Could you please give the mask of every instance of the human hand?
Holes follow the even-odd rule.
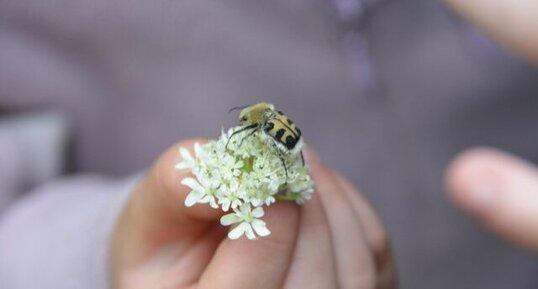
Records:
[[[538,1],[532,0],[447,0],[454,8],[470,21],[475,23],[495,38],[502,44],[520,53],[528,58],[538,65],[538,37],[536,37],[538,24]]]
[[[466,151],[457,157],[449,167],[446,180],[448,190],[454,202],[460,206],[496,233],[508,240],[538,253],[538,169],[533,165],[523,160],[500,151],[492,149],[479,148]]]
[[[222,212],[203,205],[197,205],[188,208],[183,205],[189,189],[179,183],[187,173],[174,169],[174,165],[181,160],[176,148],[182,146],[192,150],[195,139],[174,146],[161,156],[133,192],[120,218],[113,237],[111,254],[114,288],[201,288],[237,289],[302,288],[395,288],[394,267],[388,239],[380,221],[372,209],[347,180],[321,163],[311,151],[305,150],[305,157],[311,168],[316,187],[316,191],[312,199],[300,207],[290,202],[280,202],[269,207],[264,218],[272,232],[270,236],[254,241],[243,238],[233,241],[226,238],[227,230],[218,223]]]

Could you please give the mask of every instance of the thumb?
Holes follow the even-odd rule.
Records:
[[[133,195],[131,205],[132,209],[138,211],[142,211],[143,215],[147,222],[151,222],[169,224],[173,224],[177,229],[179,224],[183,229],[193,229],[200,228],[200,223],[216,220],[222,214],[220,210],[215,210],[208,206],[200,205],[195,205],[187,208],[184,204],[186,198],[192,189],[182,184],[181,180],[187,177],[192,177],[188,171],[175,169],[175,165],[182,160],[179,150],[180,147],[186,148],[193,157],[194,155],[193,148],[195,143],[205,143],[205,139],[193,139],[178,143],[170,148],[161,155],[152,167],[136,189]]]
[[[492,149],[480,148],[466,151],[457,157],[449,167],[446,180],[449,193],[454,202],[501,236],[517,244],[538,252],[538,169],[531,164],[511,155]]]
[[[142,179],[132,193],[117,223],[112,242],[112,271],[115,287],[120,289],[120,284],[129,284],[126,288],[147,288],[147,284],[157,284],[160,275],[154,272],[163,272],[170,267],[175,256],[183,256],[182,252],[189,250],[199,254],[190,254],[189,271],[191,275],[181,277],[188,279],[195,279],[208,261],[219,240],[225,237],[225,232],[215,225],[222,212],[205,205],[196,205],[192,207],[185,207],[184,202],[191,189],[180,183],[182,179],[189,176],[189,172],[175,169],[175,165],[182,159],[178,151],[179,147],[184,147],[193,152],[194,142],[206,142],[200,139],[181,142],[175,145],[162,154],[152,167]],[[146,276],[134,278],[132,276]]]

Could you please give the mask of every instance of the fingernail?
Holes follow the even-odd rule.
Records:
[[[491,206],[498,194],[498,186],[492,178],[483,176],[472,179],[470,184],[467,199],[469,205],[475,209],[484,209]]]

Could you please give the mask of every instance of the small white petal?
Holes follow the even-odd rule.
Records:
[[[241,206],[242,205],[241,200],[237,199],[238,200],[234,200],[231,205],[232,209],[235,209]]]
[[[252,205],[256,207],[259,207],[257,206],[261,205],[262,201],[256,198],[255,198],[251,200]]]
[[[245,228],[247,227],[251,228],[250,227],[249,225],[245,223],[242,223],[240,224],[229,232],[227,237],[233,240],[237,239],[243,235],[245,231]],[[246,225],[246,227],[244,226]]]
[[[246,214],[250,213],[251,209],[249,204],[248,203],[244,203],[246,204],[241,205],[240,209],[240,213],[243,215],[248,215]]]
[[[192,166],[189,164],[185,162],[180,162],[175,165],[175,168],[179,170],[190,169]]]
[[[240,222],[242,219],[234,213],[230,213],[221,217],[220,222],[223,226],[228,226],[235,223]]]
[[[203,188],[198,182],[198,181],[193,178],[189,177],[185,178],[181,181],[181,184],[185,185],[189,187],[194,190],[203,190]]]
[[[265,201],[265,205],[267,206],[271,205],[271,204],[276,202],[276,199],[273,197],[272,196],[268,197]]]
[[[191,207],[198,202],[199,202],[202,196],[198,191],[191,191],[187,196],[184,203],[185,203],[185,206],[190,207]]]
[[[251,225],[247,223],[243,223],[240,225],[244,225],[244,232],[247,238],[251,240],[253,240],[257,239],[256,235],[255,235]]]
[[[265,222],[261,220],[256,219],[251,222],[252,226],[255,231],[259,236],[264,237],[270,235],[271,232],[267,229],[266,224]]]
[[[213,209],[217,209],[219,207],[215,200],[216,199],[212,196],[211,197],[210,195],[209,204]]]
[[[197,142],[195,142],[194,145],[194,149],[195,155],[196,157],[200,157],[202,154],[202,149],[199,143]]]
[[[210,202],[210,199],[211,197],[207,195],[202,194],[202,196],[200,198],[199,203],[203,203],[205,204]]]
[[[228,210],[230,207],[231,201],[225,197],[222,197],[218,196],[218,204],[220,204],[221,208],[224,212],[228,211]]]
[[[190,153],[186,148],[182,147],[180,147],[179,150],[179,152],[183,160],[188,163],[194,163],[194,160]]]
[[[259,207],[255,208],[252,212],[252,216],[256,218],[260,218],[264,215],[264,211],[262,207]]]

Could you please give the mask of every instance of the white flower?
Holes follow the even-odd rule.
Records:
[[[242,160],[238,160],[235,158],[229,155],[224,155],[226,156],[223,156],[219,165],[221,177],[226,180],[231,180],[235,177],[239,176],[241,173],[240,169],[242,168],[244,164]]]
[[[178,169],[193,169],[195,165],[195,161],[193,157],[192,157],[190,153],[187,149],[183,147],[179,147],[179,152],[182,158],[182,161],[176,164],[175,168]]]
[[[304,204],[307,200],[310,200],[314,191],[314,189],[312,188],[308,188],[308,189],[301,191],[301,193],[296,198],[296,203],[300,205]]]
[[[242,222],[238,225],[227,234],[230,239],[237,239],[244,234],[248,239],[252,240],[257,239],[256,235],[263,237],[270,235],[270,231],[267,229],[265,221],[259,220],[264,214],[264,211],[262,207],[257,207],[252,211],[249,204],[243,204],[239,210],[234,210],[234,212],[223,216],[220,221],[222,225],[227,226],[237,223]]]
[[[288,191],[289,191],[298,195],[294,198],[298,204],[303,204],[306,200],[310,200],[312,195],[314,191],[313,186],[314,185],[309,173],[308,169],[303,168],[297,171],[298,172],[295,176],[294,180],[288,184]]]
[[[244,189],[240,188],[239,184],[237,180],[232,180],[227,190],[218,191],[217,194],[218,198],[218,202],[222,207],[222,211],[228,211],[230,208],[235,209],[241,206],[242,202],[241,198],[244,194]]]
[[[263,207],[271,205],[277,201],[294,201],[300,204],[311,198],[313,191],[313,183],[309,175],[309,169],[302,161],[298,153],[291,153],[284,155],[275,147],[271,138],[262,131],[247,130],[236,134],[231,138],[232,134],[242,127],[236,127],[222,133],[218,140],[212,140],[203,145],[194,144],[194,158],[185,147],[178,150],[182,158],[175,168],[189,170],[193,176],[186,177],[180,182],[191,189],[185,200],[185,205],[190,207],[198,203],[207,203],[213,208],[219,208],[225,211],[234,210],[220,219],[223,225],[239,223],[229,234],[230,239],[236,239],[244,234],[250,239],[267,236],[270,232],[261,218],[264,213]],[[286,194],[278,193],[285,190]]]
[[[212,208],[218,208],[218,205],[216,204],[215,197],[207,190],[194,179],[189,177],[187,177],[181,181],[182,184],[187,186],[191,188],[192,190],[187,196],[185,200],[185,206],[190,207],[197,203],[209,203]]]

